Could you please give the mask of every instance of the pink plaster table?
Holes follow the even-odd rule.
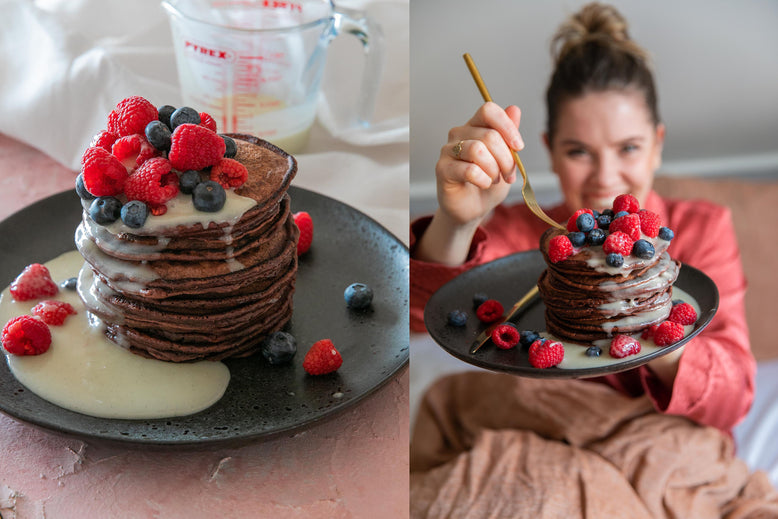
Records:
[[[148,448],[82,439],[33,427],[0,414],[0,513],[3,519],[45,518],[49,519],[134,517],[168,519],[202,517],[255,518],[351,518],[394,519],[408,516],[408,479],[409,377],[407,369],[361,402],[330,419],[291,435],[229,448]],[[0,220],[35,201],[72,187],[76,174],[35,149],[0,134]],[[339,179],[316,172],[317,155],[300,157],[302,174],[296,184],[339,198],[361,209],[372,207],[373,216],[406,241],[407,196],[403,201],[403,191],[394,190],[394,201],[387,206],[387,191],[381,188],[381,178],[387,186],[407,159],[407,144],[396,149],[380,148],[378,160],[387,166],[387,154],[400,158],[395,166],[384,168],[386,175],[371,178],[373,192],[357,189],[365,198],[358,199],[337,188]],[[322,132],[312,138],[312,148],[327,148],[327,137]],[[357,151],[348,149],[339,159],[346,160]]]

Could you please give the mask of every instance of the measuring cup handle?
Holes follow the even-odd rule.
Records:
[[[384,38],[380,26],[363,12],[356,9],[338,8],[333,14],[335,32],[352,34],[358,38],[362,43],[365,55],[365,63],[360,92],[357,111],[357,116],[359,123],[365,126],[369,126],[375,107],[376,98],[380,82],[384,56]]]

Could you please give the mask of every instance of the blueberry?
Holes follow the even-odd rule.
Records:
[[[144,132],[149,143],[157,149],[163,151],[169,150],[171,145],[171,131],[169,127],[159,120],[149,122],[145,128]]]
[[[586,240],[590,245],[595,246],[602,245],[606,238],[606,232],[599,228],[595,228],[590,231],[586,236]]]
[[[89,210],[90,217],[97,223],[101,225],[105,225],[115,222],[120,216],[122,204],[117,198],[109,196],[95,198],[91,204]]]
[[[181,193],[188,194],[192,194],[197,185],[201,183],[201,177],[199,172],[194,170],[187,170],[182,173],[179,178],[179,189]]]
[[[671,241],[674,237],[674,232],[670,229],[667,227],[662,226],[661,228],[660,226],[658,237],[663,240],[667,241]]]
[[[473,304],[474,308],[477,308],[482,304],[489,299],[488,295],[486,293],[480,292],[473,295]]]
[[[585,244],[586,240],[586,234],[583,232],[571,232],[567,235],[573,247],[581,247]]]
[[[620,217],[625,216],[629,214],[627,211],[619,211],[613,215],[612,220],[614,220]]]
[[[676,306],[676,305],[684,303],[685,301],[681,299],[676,299],[672,300],[672,306]]]
[[[347,307],[354,309],[363,309],[368,307],[371,305],[373,298],[373,292],[370,287],[362,283],[353,283],[346,288],[344,292],[344,297]]]
[[[60,283],[60,287],[66,290],[70,290],[72,291],[76,290],[77,284],[77,277],[71,277]]]
[[[220,134],[226,145],[226,149],[224,155],[225,158],[234,158],[237,153],[237,146],[234,140],[230,137],[226,135]]]
[[[175,110],[170,117],[170,127],[173,131],[178,126],[182,124],[200,124],[201,120],[198,112],[190,107],[185,106]]]
[[[621,267],[624,262],[623,256],[619,253],[609,253],[606,257],[606,264],[612,267]]]
[[[261,344],[260,348],[263,355],[271,365],[277,365],[287,363],[293,358],[297,350],[296,339],[290,334],[281,331],[277,331],[265,338]]]
[[[121,209],[121,218],[123,223],[128,227],[136,229],[143,226],[149,214],[149,208],[144,202],[137,200],[133,200],[126,203]]]
[[[585,351],[585,355],[589,357],[599,357],[602,351],[600,347],[594,346],[589,346]]]
[[[203,212],[217,212],[222,209],[226,201],[226,193],[223,187],[215,181],[208,180],[198,184],[194,189],[192,193],[193,204],[196,209]]]
[[[448,324],[457,327],[462,327],[466,325],[468,317],[467,313],[461,310],[456,309],[448,313],[447,320]]]
[[[601,215],[608,216],[612,219],[614,215],[614,211],[612,209],[608,208],[606,209],[604,209],[601,213]]]
[[[90,193],[85,187],[83,178],[83,174],[79,174],[76,179],[75,189],[79,197],[84,200],[94,200],[95,196]]]
[[[164,105],[158,108],[158,119],[172,130],[171,119],[171,115],[175,112],[176,108],[170,105]]]
[[[598,229],[599,228],[604,230],[608,230],[610,225],[612,221],[612,217],[610,215],[602,214],[597,218]]]
[[[655,252],[655,248],[649,241],[642,239],[636,241],[633,245],[632,251],[632,255],[642,259],[650,259],[654,256]]]
[[[595,218],[591,214],[587,213],[581,213],[576,220],[576,225],[579,231],[586,232],[590,231],[594,228],[595,224]]]
[[[520,345],[524,347],[528,347],[535,341],[540,338],[538,332],[531,330],[524,330],[520,332]]]

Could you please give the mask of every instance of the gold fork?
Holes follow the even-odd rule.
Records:
[[[526,172],[516,150],[511,150],[514,161],[518,167],[523,179],[523,183],[521,193],[527,207],[539,218],[550,225],[566,231],[566,228],[549,217],[545,213],[540,207],[535,197],[534,192],[530,185]],[[493,101],[482,79],[480,74],[469,53],[465,53],[463,57],[480,92],[485,102]]]

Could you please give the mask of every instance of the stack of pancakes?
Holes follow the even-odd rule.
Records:
[[[96,225],[85,210],[76,234],[77,247],[87,262],[79,277],[78,290],[89,311],[104,321],[106,335],[115,343],[143,356],[177,362],[245,356],[256,352],[264,336],[280,329],[290,320],[297,267],[296,244],[299,232],[290,213],[290,201],[287,190],[297,168],[295,159],[269,143],[248,135],[233,135],[238,149],[235,159],[247,166],[249,174],[246,183],[228,194],[228,203],[221,213],[202,213],[195,210],[188,195],[179,194],[176,201],[192,213],[191,220],[179,219],[168,225],[151,224],[134,231],[119,222],[106,226]]]
[[[555,263],[550,262],[548,256],[549,242],[554,236],[567,233],[557,229],[548,229],[541,238],[540,249],[548,266],[538,280],[539,293],[546,307],[546,328],[548,332],[561,339],[573,342],[587,343],[596,340],[609,338],[617,334],[632,334],[665,320],[669,315],[672,305],[672,286],[678,275],[680,263],[671,259],[666,250],[669,242],[659,239],[646,238],[654,245],[657,253],[650,259],[640,259],[633,256],[626,258],[623,267],[608,267],[601,247],[584,247],[565,260]]]

